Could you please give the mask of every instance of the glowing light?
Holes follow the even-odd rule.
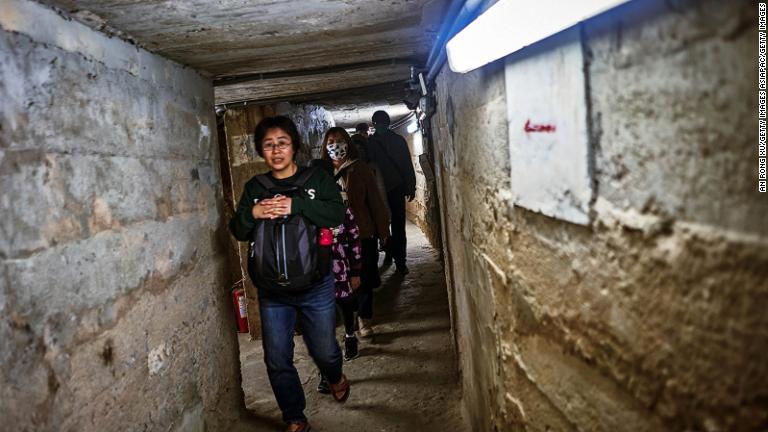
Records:
[[[510,54],[538,41],[546,38],[591,17],[624,3],[629,0],[500,0],[451,39],[446,45],[446,49],[450,67],[454,72],[465,73]]]
[[[418,122],[414,120],[413,122],[409,123],[406,129],[406,131],[410,134],[412,134],[418,131],[419,127]]]
[[[423,153],[423,145],[422,134],[420,133],[416,133],[413,137],[413,144],[412,155],[415,157]]]

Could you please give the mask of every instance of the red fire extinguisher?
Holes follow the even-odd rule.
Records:
[[[238,288],[237,287],[232,290],[237,327],[239,333],[248,333],[248,323],[246,301],[245,292],[242,287]]]

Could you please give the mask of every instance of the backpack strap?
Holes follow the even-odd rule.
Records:
[[[270,179],[268,175],[264,174],[262,174],[255,177],[256,179],[267,191],[271,191],[275,186],[274,182]]]
[[[277,188],[277,186],[267,174],[262,174],[255,177],[256,179],[264,189],[273,194]],[[293,184],[294,187],[301,188],[315,172],[315,168],[311,167],[304,170],[299,176]]]
[[[312,167],[305,169],[299,176],[294,183],[295,186],[302,188],[304,185],[314,173],[316,168],[315,167]]]

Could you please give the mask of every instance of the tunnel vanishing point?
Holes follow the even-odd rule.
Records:
[[[484,0],[215,0],[0,0],[0,431],[234,431],[248,415],[243,399],[231,288],[244,283],[249,318],[259,317],[253,288],[241,267],[243,250],[225,228],[246,180],[267,169],[254,150],[253,127],[264,117],[282,113],[297,123],[305,145],[300,162],[320,156],[322,134],[332,126],[354,127],[380,108],[391,113],[394,129],[407,139],[417,174],[416,199],[408,204],[408,217],[441,254],[462,417],[470,431],[768,431],[768,194],[759,192],[765,172],[765,49],[764,6],[747,0],[630,0],[572,22],[468,71],[455,71],[463,57],[445,44],[500,5],[514,4],[509,21],[523,17],[531,26],[509,24],[510,36],[474,41],[474,52],[530,36],[560,14],[535,15],[535,8],[557,3],[556,11],[579,2]],[[250,335],[259,339],[258,319],[250,319]]]

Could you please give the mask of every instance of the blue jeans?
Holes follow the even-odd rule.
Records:
[[[301,314],[301,322],[304,341],[312,358],[322,374],[332,383],[339,383],[342,375],[342,354],[335,336],[335,282],[332,273],[306,291],[295,293],[277,293],[260,290],[259,295],[264,356],[269,380],[285,422],[307,421],[303,413],[306,403],[303,389],[294,363],[294,345],[293,338],[297,312]]]

